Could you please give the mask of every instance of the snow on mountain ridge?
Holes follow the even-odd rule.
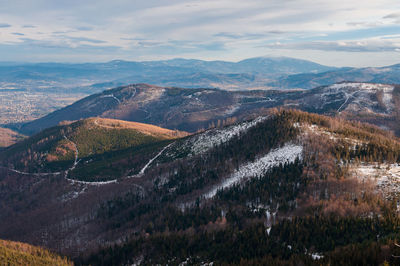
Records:
[[[343,83],[338,83],[328,86],[328,88],[334,89],[338,90],[337,89],[351,88],[356,89],[367,90],[371,91],[382,90],[385,92],[392,92],[394,88],[392,85],[380,84],[369,83],[357,82],[345,82]]]
[[[393,98],[394,85],[380,84],[356,82],[345,82],[331,85],[323,88],[320,97],[323,103],[322,106],[323,106],[337,102],[342,102],[336,112],[349,111],[354,112],[365,111],[371,113],[380,113],[388,114],[394,109]]]
[[[242,123],[228,127],[220,129],[209,130],[202,134],[199,134],[197,137],[189,139],[186,143],[186,146],[190,146],[191,152],[190,150],[190,155],[200,154],[207,151],[213,147],[226,142],[235,136],[247,131],[250,128],[263,121],[269,117],[259,117],[254,120]]]

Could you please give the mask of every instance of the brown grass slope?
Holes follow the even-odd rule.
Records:
[[[1,128],[0,126],[0,148],[9,146],[17,142],[23,138],[24,137],[20,134],[12,130],[5,128]]]
[[[184,137],[189,135],[189,133],[183,131],[173,130],[168,129],[149,124],[120,120],[116,119],[102,118],[90,118],[86,121],[100,127],[112,129],[129,129],[136,130],[141,133],[162,139],[172,139]]]
[[[4,240],[0,240],[0,265],[55,265],[59,266],[68,265],[74,265],[67,258],[63,258],[42,248],[19,242],[8,241]]]

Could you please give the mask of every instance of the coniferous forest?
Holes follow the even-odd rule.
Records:
[[[88,188],[84,184],[76,184],[86,198],[84,205],[67,205],[80,195],[74,194],[63,200],[69,208],[58,207],[53,210],[52,223],[57,223],[57,219],[66,215],[86,215],[82,222],[94,232],[87,231],[85,237],[98,237],[96,232],[107,232],[102,237],[111,241],[68,254],[77,265],[97,265],[158,264],[178,265],[182,263],[201,265],[209,263],[216,265],[291,265],[396,264],[400,250],[397,245],[399,237],[398,190],[384,190],[369,179],[359,179],[356,169],[366,166],[382,171],[396,166],[400,159],[400,143],[396,137],[372,125],[287,109],[272,109],[261,119],[237,122],[233,118],[229,124],[221,123],[208,130],[193,135],[178,137],[172,132],[169,138],[153,138],[129,129],[88,127],[80,122],[47,130],[56,133],[54,138],[47,138],[46,131],[6,151],[8,161],[30,159],[26,169],[42,167],[41,170],[52,171],[51,164],[45,165],[35,164],[35,159],[20,151],[22,145],[31,147],[31,154],[39,154],[60,149],[67,134],[82,152],[80,160],[75,159],[76,166],[70,169],[69,177],[78,182],[90,182],[89,176],[98,176],[95,181],[113,181],[110,185]],[[62,185],[62,173],[46,177],[51,188]],[[36,209],[41,210],[38,201],[32,201],[31,227],[36,228]],[[95,142],[102,138],[108,139],[106,151],[96,149]],[[242,169],[247,165],[258,165],[267,158],[272,167]],[[240,180],[227,186],[220,185],[240,172]],[[15,205],[22,197],[9,197],[4,204]],[[85,142],[84,135],[77,134],[77,129],[91,135],[94,140]],[[290,160],[279,157],[291,158],[291,146],[302,151]],[[3,223],[11,235],[19,226]],[[60,159],[60,162],[73,163],[73,154],[70,159]],[[9,215],[13,217],[18,210],[7,209]],[[2,185],[3,193],[14,187]],[[71,220],[79,227],[83,226],[80,220]],[[55,245],[61,248],[62,244],[55,239]],[[268,154],[277,154],[275,159]],[[64,225],[58,229],[63,233]],[[214,189],[214,194],[207,196]]]
[[[370,125],[344,121],[292,110],[273,111],[271,118],[251,128],[243,135],[239,134],[227,142],[216,146],[199,158],[184,156],[169,163],[166,158],[159,159],[166,163],[159,166],[158,173],[174,168],[167,182],[162,182],[156,178],[151,193],[144,195],[129,193],[103,203],[97,214],[111,229],[140,224],[141,229],[125,239],[121,244],[110,246],[88,256],[81,256],[74,261],[78,264],[107,265],[121,265],[134,263],[178,265],[182,262],[201,265],[210,261],[217,265],[363,265],[398,264],[397,255],[400,251],[396,244],[400,236],[398,231],[400,220],[397,213],[396,197],[388,200],[375,193],[370,186],[356,182],[351,178],[348,165],[357,162],[398,162],[400,147],[395,138],[389,138],[379,129]],[[245,182],[218,191],[212,199],[203,198],[199,192],[208,184],[218,183],[219,177],[239,166],[234,162],[253,161],[260,154],[286,142],[303,142],[306,148],[302,160],[277,165],[263,174],[255,176]],[[319,143],[311,142],[308,136],[301,135],[299,124],[315,125],[336,136],[341,136],[340,145],[332,143],[331,139],[316,135]],[[182,205],[182,196],[197,195],[190,205]],[[357,146],[349,142],[345,138],[358,139]]]

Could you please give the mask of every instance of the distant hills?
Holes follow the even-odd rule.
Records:
[[[296,88],[311,89],[319,86],[328,85],[335,83],[348,81],[357,82],[383,83],[388,84],[400,84],[400,64],[390,66],[382,67],[352,68],[343,68],[331,71],[332,70],[322,73],[306,73],[290,75],[279,78],[275,81],[268,84],[272,87],[281,88]]]
[[[65,120],[77,120],[92,117],[100,117],[154,124],[165,128],[192,132],[210,127],[234,116],[238,118],[257,113],[257,110],[285,105],[285,101],[297,99],[303,95],[304,91],[281,91],[271,90],[265,91],[261,90],[247,91],[227,91],[215,89],[198,89],[166,87],[144,84],[135,84],[116,88],[92,95],[78,101],[71,105],[56,111],[44,117],[22,125],[18,130],[30,135],[46,128],[56,125]]]
[[[351,82],[343,82],[327,86],[323,86],[308,90],[263,90],[241,91],[228,91],[213,89],[197,89],[169,87],[162,87],[145,84],[135,84],[116,88],[89,96],[71,105],[56,111],[44,117],[24,124],[17,128],[19,132],[30,135],[49,127],[54,126],[65,120],[77,120],[92,117],[100,117],[147,123],[156,125],[173,130],[177,129],[192,132],[222,123],[233,117],[239,120],[265,113],[266,109],[276,107],[294,108],[317,113],[345,117],[374,124],[387,129],[393,130],[400,135],[400,129],[397,122],[400,118],[399,112],[400,96],[399,86],[382,84]]]
[[[306,60],[284,57],[254,57],[237,62],[217,61],[209,61],[189,59],[176,59],[160,61],[141,62],[147,66],[158,67],[163,66],[178,67],[191,69],[195,69],[199,72],[221,73],[228,74],[248,73],[261,74],[265,74],[269,76],[276,74],[280,75],[285,74],[306,73],[308,72],[317,73],[335,69],[336,68],[322,65]]]
[[[144,61],[140,62],[117,60],[104,63],[84,63],[80,64],[50,63],[18,64],[14,63],[0,64],[0,90],[7,89],[29,91],[36,91],[82,93],[90,94],[114,87],[136,83],[142,83],[157,84],[161,86],[183,87],[188,88],[217,88],[227,90],[272,89],[291,89],[295,88],[310,89],[320,86],[345,81],[382,83],[392,84],[400,82],[400,65],[380,67],[352,68],[348,67],[338,68],[321,65],[310,61],[285,57],[254,57],[237,62],[219,61],[208,61],[192,59],[176,59],[157,61]]]
[[[152,61],[134,62],[118,60],[102,63],[67,64],[63,63],[41,63],[13,65],[12,63],[0,64],[0,84],[2,88],[54,91],[68,91],[72,93],[82,92],[89,93],[97,92],[107,88],[134,83],[150,83],[165,86],[222,88],[223,89],[244,89],[258,87],[267,88],[269,82],[280,76],[303,73],[318,73],[336,69],[332,67],[325,66],[309,61],[283,57],[257,57],[236,62],[218,61],[208,61],[189,59],[176,59],[160,61]]]
[[[207,128],[212,122],[216,122],[219,119],[225,119],[234,115],[243,102],[246,110],[248,105],[251,109],[253,107],[245,102],[260,101],[270,101],[265,97],[274,92],[231,92],[214,89],[187,89],[155,86],[146,84],[135,84],[133,85],[119,87],[89,96],[71,105],[56,111],[44,117],[22,125],[19,130],[26,133],[31,134],[55,125],[64,120],[77,120],[90,117],[100,117],[118,119],[152,124],[171,129],[176,129],[192,132],[202,128]]]

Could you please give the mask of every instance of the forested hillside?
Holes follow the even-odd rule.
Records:
[[[0,187],[1,215],[7,215],[7,220],[0,219],[0,236],[45,245],[72,257],[77,264],[103,264],[122,265],[138,263],[178,265],[183,262],[200,265],[205,263],[254,265],[267,263],[279,265],[303,263],[307,265],[331,264],[338,265],[348,260],[356,264],[369,262],[373,264],[396,263],[395,255],[400,254],[395,244],[399,236],[396,229],[399,225],[397,206],[400,190],[395,181],[400,171],[400,142],[395,136],[375,126],[293,110],[269,110],[268,115],[241,122],[229,121],[217,124],[211,129],[187,136],[174,133],[171,137],[121,149],[117,146],[77,160],[67,179],[62,175],[44,176],[23,174],[1,168],[4,187]],[[97,136],[87,133],[88,127],[84,131],[74,130],[71,136],[80,150],[90,146],[90,141],[80,144],[79,136]],[[28,188],[25,192],[20,190],[21,182]],[[89,122],[84,120],[63,127]],[[375,171],[385,173],[377,177]],[[107,128],[111,122],[103,122]],[[95,129],[96,123],[88,123]],[[368,256],[362,255],[368,249]]]
[[[109,201],[100,208],[99,216],[105,221],[115,221],[108,226],[120,227],[127,223],[134,225],[141,224],[143,229],[135,233],[124,244],[107,248],[91,256],[78,259],[76,263],[105,263],[122,265],[127,263],[164,264],[178,265],[183,262],[198,265],[211,263],[222,264],[259,265],[263,264],[282,265],[303,263],[307,265],[340,265],[344,263],[359,264],[381,264],[386,261],[396,265],[397,259],[391,255],[400,254],[400,249],[393,245],[400,236],[396,230],[400,222],[396,209],[397,191],[390,201],[375,192],[379,190],[373,179],[360,182],[351,169],[354,164],[378,162],[397,164],[400,160],[400,145],[395,137],[388,138],[385,132],[373,126],[294,111],[279,111],[239,134],[210,149],[200,151],[202,161],[196,161],[195,156],[190,159],[181,159],[161,169],[170,169],[167,180],[154,179],[153,192],[141,197],[125,196]],[[219,178],[230,173],[231,178],[243,174],[235,182],[218,182]],[[259,155],[264,154],[274,154],[278,151],[298,154],[295,160],[288,154],[272,157]],[[257,162],[267,159],[281,160],[277,163],[264,164],[262,169]],[[299,143],[303,148],[301,153],[297,153],[295,148]]]
[[[124,150],[130,148],[139,148],[148,144],[180,137],[188,135],[184,132],[165,129],[151,125],[144,124],[111,119],[91,118],[74,122],[65,122],[61,125],[47,129],[39,133],[34,136],[5,149],[0,155],[0,160],[3,166],[20,171],[32,173],[42,172],[43,173],[67,170],[72,165],[76,166],[81,158],[85,158],[85,161],[80,162],[86,164],[91,161],[94,157],[103,155],[107,153]]]

